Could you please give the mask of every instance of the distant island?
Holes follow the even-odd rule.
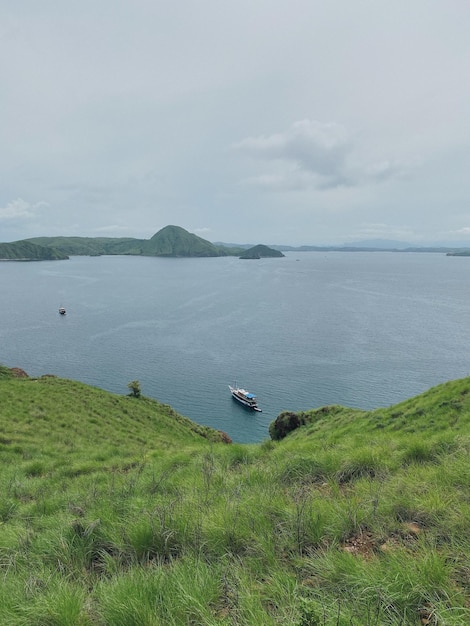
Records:
[[[30,241],[24,240],[18,242],[8,243],[0,243],[0,261],[29,261],[52,260],[64,260],[68,259],[68,255],[56,249],[38,245]]]
[[[41,260],[66,259],[70,256],[128,255],[139,256],[184,257],[206,257],[237,256],[244,251],[243,247],[228,247],[216,245],[178,226],[170,225],[160,230],[148,240],[132,238],[113,238],[99,237],[95,238],[81,237],[38,237],[0,245],[0,260]]]
[[[39,245],[57,250],[68,255],[86,255],[90,256],[107,255],[129,255],[175,257],[208,257],[227,256],[229,251],[195,235],[180,227],[172,225],[168,225],[159,231],[148,240],[131,238],[98,238],[76,237],[40,237],[27,240]]]
[[[237,256],[242,259],[278,258],[284,256],[283,252],[289,251],[302,252],[306,251],[331,252],[424,252],[443,253],[449,256],[470,256],[470,248],[441,246],[431,247],[412,247],[400,242],[379,240],[336,246],[315,246],[305,245],[296,247],[285,245],[274,245],[270,247],[263,245],[212,243],[178,226],[168,224],[149,239],[98,237],[36,237],[9,243],[0,243],[0,261],[20,261],[63,260],[73,256],[123,255],[165,257],[208,257]]]
[[[128,255],[139,256],[176,257],[207,257],[238,256],[242,259],[254,259],[274,257],[285,257],[282,252],[262,244],[247,249],[243,246],[234,246],[212,243],[178,226],[168,225],[147,240],[131,238],[45,237],[39,237],[6,244],[0,244],[0,259],[11,260],[37,260],[66,259],[72,256]]]
[[[281,251],[274,249],[262,244],[259,244],[245,251],[239,258],[242,259],[250,259],[273,258],[277,258],[285,256]]]

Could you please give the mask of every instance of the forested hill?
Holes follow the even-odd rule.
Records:
[[[68,255],[55,249],[47,246],[39,245],[30,241],[24,240],[10,243],[0,243],[0,261],[28,261],[51,260],[63,260],[68,258]]]
[[[145,242],[142,253],[151,256],[206,257],[224,256],[228,253],[210,242],[193,234],[178,226],[169,225],[160,230],[149,240]]]
[[[71,256],[97,256],[107,254],[141,254],[142,250],[143,240],[131,238],[85,237],[72,237],[60,236],[58,237],[40,237],[28,239],[27,241],[46,247],[54,249]]]
[[[169,225],[159,231],[149,239],[123,238],[56,237],[48,237],[32,238],[27,241],[58,250],[67,255],[132,255],[178,257],[210,257],[225,256],[233,253],[237,254],[239,250],[234,252],[222,246],[217,246],[208,241],[177,226]]]
[[[280,251],[275,249],[273,249],[263,244],[259,244],[251,248],[250,248],[241,254],[240,259],[250,259],[273,258],[277,258],[286,256]]]

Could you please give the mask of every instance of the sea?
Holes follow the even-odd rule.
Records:
[[[298,411],[334,404],[367,409],[391,406],[444,382],[470,375],[470,257],[449,257],[441,253],[359,252],[287,252],[285,257],[243,261],[235,257],[203,258],[167,258],[124,256],[72,257],[67,261],[0,262],[0,364],[21,368],[33,377],[50,374],[79,381],[122,395],[129,393],[128,382],[139,380],[143,395],[159,400],[197,423],[225,431],[236,443],[260,442],[269,438],[269,425],[283,410]],[[232,400],[228,385],[235,383],[256,394],[262,413],[254,413]],[[65,317],[58,314],[60,305],[67,309]]]

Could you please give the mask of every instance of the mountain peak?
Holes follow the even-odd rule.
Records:
[[[182,257],[212,257],[221,255],[220,250],[210,242],[190,233],[181,227],[172,225],[168,225],[153,235],[151,239],[145,244],[145,254],[159,256]]]

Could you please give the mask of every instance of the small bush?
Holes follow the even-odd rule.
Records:
[[[139,398],[141,395],[141,391],[140,382],[136,380],[135,380],[133,381],[132,381],[127,385],[130,391],[129,395],[133,397]]]
[[[292,431],[305,424],[305,419],[303,415],[293,412],[285,411],[278,415],[275,421],[270,424],[269,429],[269,433],[272,440],[280,440],[287,436]]]

